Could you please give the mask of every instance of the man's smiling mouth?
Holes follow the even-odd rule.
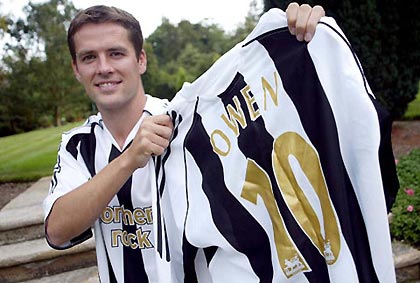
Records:
[[[96,87],[103,88],[107,88],[115,86],[121,83],[121,81],[116,81],[114,82],[103,82],[95,84]]]

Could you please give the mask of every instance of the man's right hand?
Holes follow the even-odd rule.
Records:
[[[140,168],[145,167],[151,156],[160,155],[165,151],[169,144],[173,129],[172,119],[167,114],[145,117],[131,145],[127,150],[127,154],[132,158],[134,168]]]

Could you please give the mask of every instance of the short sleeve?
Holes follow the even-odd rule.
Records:
[[[45,225],[46,229],[48,217],[57,199],[70,192],[89,180],[91,176],[84,163],[82,158],[75,156],[70,152],[68,151],[66,146],[69,138],[66,134],[63,134],[61,143],[59,148],[56,162],[51,180],[49,192],[43,202],[43,206]],[[91,229],[89,229],[80,235],[71,240],[71,241],[60,246],[53,245],[49,240],[49,238],[45,228],[45,233],[48,244],[55,249],[66,249],[78,244],[88,239],[93,236]]]

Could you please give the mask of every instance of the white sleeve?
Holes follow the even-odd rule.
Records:
[[[78,187],[89,180],[91,176],[83,160],[79,154],[76,158],[65,148],[69,139],[69,135],[63,134],[61,143],[58,151],[57,160],[53,173],[50,185],[49,193],[43,202],[44,217],[45,225],[47,225],[47,219],[51,211],[54,204],[57,199]],[[45,233],[48,244],[55,249],[67,249],[88,239],[92,236],[91,228],[89,229],[74,239],[60,246],[56,246],[50,243],[45,228]]]

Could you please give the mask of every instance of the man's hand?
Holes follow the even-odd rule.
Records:
[[[171,119],[168,115],[157,115],[155,116],[146,117],[143,121],[131,145],[127,150],[133,159],[135,168],[140,168],[146,165],[152,155],[161,155],[169,145],[169,140],[172,134],[173,127]]]
[[[291,34],[296,35],[296,38],[300,41],[304,41],[309,42],[313,37],[315,33],[315,28],[321,17],[325,16],[325,10],[320,6],[316,6],[312,7],[306,4],[300,5],[294,2],[290,3],[286,10],[286,14],[289,28]]]

